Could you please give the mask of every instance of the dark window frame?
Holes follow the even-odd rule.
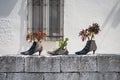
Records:
[[[46,33],[47,35],[47,36],[46,40],[53,41],[58,41],[59,39],[63,39],[64,35],[64,0],[27,0],[28,6],[28,12],[26,13],[28,13],[27,17],[28,15],[27,20],[27,33],[32,33],[40,30]]]

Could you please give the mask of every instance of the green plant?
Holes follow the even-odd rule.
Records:
[[[67,45],[67,41],[70,39],[66,38],[65,39],[65,40],[60,39],[59,44],[59,48],[64,49]]]
[[[65,49],[67,45],[67,41],[70,39],[66,38],[65,39],[65,40],[60,39],[59,42],[59,48],[54,51],[55,55],[59,50],[64,49]]]
[[[49,54],[56,55],[67,55],[68,53],[68,51],[66,47],[67,47],[67,41],[70,39],[66,38],[64,39],[66,40],[60,39],[59,42],[59,48],[55,49],[57,50],[51,51],[53,52],[48,51]]]
[[[88,27],[90,28],[84,29],[81,31],[80,30],[79,36],[81,36],[82,41],[85,41],[88,37],[88,40],[92,40],[94,37],[94,36],[98,34],[100,30],[100,26],[96,23],[93,23],[93,24]]]

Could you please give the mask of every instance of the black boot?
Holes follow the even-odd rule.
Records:
[[[40,42],[33,42],[32,46],[31,47],[28,51],[22,52],[21,53],[21,54],[26,55],[31,55],[35,53],[35,52],[39,52],[39,56],[41,52],[42,52],[43,48]]]
[[[75,54],[80,55],[86,55],[88,52],[93,51],[93,55],[94,54],[97,48],[96,44],[94,40],[88,40],[85,47],[80,51],[76,52],[75,53]]]

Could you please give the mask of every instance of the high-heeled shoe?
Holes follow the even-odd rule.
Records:
[[[80,51],[76,52],[75,53],[75,54],[80,55],[86,55],[88,52],[93,51],[93,53],[94,55],[97,48],[95,41],[96,40],[88,40],[85,47]]]
[[[41,42],[33,42],[33,43],[30,49],[24,52],[21,52],[21,54],[26,55],[31,55],[37,52],[39,52],[39,56],[40,55],[43,49],[42,44],[41,46]]]

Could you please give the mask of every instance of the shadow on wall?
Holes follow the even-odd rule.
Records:
[[[118,27],[119,27],[120,21],[120,0],[119,0],[115,2],[117,3],[115,4],[114,4],[111,10],[108,14],[108,15],[105,20],[102,26],[101,30],[104,30],[106,27],[107,32],[106,30],[105,33],[104,32],[102,39],[101,37],[101,41],[100,44],[102,44],[106,38],[107,37],[109,37],[107,35],[109,32],[111,28],[115,28],[114,29]],[[109,25],[108,27],[106,26]],[[100,46],[100,47],[101,47],[102,46]]]
[[[9,15],[16,4],[17,0],[0,0],[0,15],[1,17],[5,17],[9,16]]]
[[[114,27],[115,28],[119,26],[120,22],[120,6],[119,6],[118,10],[116,12],[113,17],[112,24],[111,22],[111,27]],[[120,2],[119,3],[118,5],[120,5]]]
[[[103,28],[110,22],[111,23],[110,26],[111,27],[115,28],[119,26],[120,22],[120,0],[118,0],[111,10],[107,17],[102,26],[103,26]]]

